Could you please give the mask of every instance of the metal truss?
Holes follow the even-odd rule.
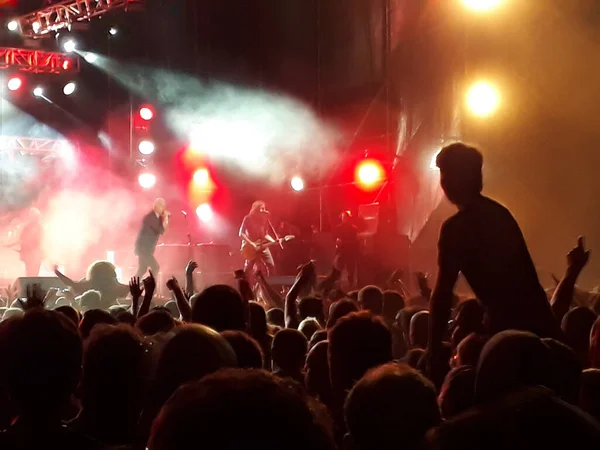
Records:
[[[25,15],[14,19],[19,25],[19,31],[23,37],[35,38],[50,37],[51,33],[65,28],[70,29],[72,23],[77,22],[87,21],[95,17],[100,16],[115,10],[122,9],[127,10],[133,7],[142,5],[144,0],[64,0]]]
[[[19,153],[22,155],[29,155],[45,157],[50,156],[60,156],[73,151],[73,147],[71,143],[64,139],[57,139],[35,138],[26,137],[0,136],[0,153]]]
[[[75,55],[69,55],[61,53],[43,51],[26,49],[0,47],[0,69],[9,69],[13,68],[21,71],[33,73],[45,73],[58,74],[79,72],[80,68],[80,64],[79,57]]]

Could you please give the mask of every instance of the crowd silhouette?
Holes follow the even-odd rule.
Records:
[[[482,156],[476,149],[458,142],[443,149],[437,158],[443,191],[459,211],[444,223],[439,237],[439,274],[432,289],[426,274],[414,274],[415,293],[395,275],[387,286],[365,286],[356,291],[344,292],[339,269],[334,268],[326,279],[318,282],[312,261],[301,266],[291,289],[283,297],[260,272],[255,274],[256,285],[251,285],[243,271],[236,272],[238,289],[219,284],[196,293],[193,283],[194,262],[188,263],[184,287],[173,277],[166,284],[172,298],[157,303],[157,285],[152,271],[145,279],[133,278],[127,288],[117,282],[115,267],[106,262],[93,264],[86,279],[75,282],[59,274],[72,289],[67,293],[30,286],[22,299],[8,288],[0,329],[0,449],[125,449],[174,450],[193,448],[285,450],[522,449],[563,449],[600,445],[600,309],[591,294],[587,303],[576,300],[576,281],[591,256],[582,237],[567,257],[565,274],[550,291],[543,291],[518,224],[505,207],[482,195]],[[459,298],[453,291],[459,274],[465,276],[475,298]]]

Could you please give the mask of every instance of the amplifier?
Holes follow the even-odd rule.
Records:
[[[27,293],[27,286],[36,284],[40,286],[42,290],[46,291],[52,288],[66,289],[68,287],[56,277],[21,277],[16,280],[15,284],[19,297],[26,297]]]

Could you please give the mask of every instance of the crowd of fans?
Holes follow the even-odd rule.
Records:
[[[43,292],[33,285],[21,299],[9,288],[0,331],[0,449],[129,449],[172,450],[192,448],[285,450],[347,450],[561,448],[600,445],[600,312],[593,301],[580,302],[575,283],[590,257],[582,238],[568,255],[565,276],[547,293],[541,288],[518,226],[506,209],[482,195],[481,155],[474,149],[458,143],[443,150],[438,157],[444,191],[460,211],[442,227],[439,250],[439,276],[432,290],[425,275],[416,273],[416,292],[411,292],[396,273],[387,286],[368,286],[344,293],[338,269],[318,283],[313,262],[302,265],[291,289],[283,296],[259,272],[252,287],[242,272],[236,272],[238,289],[219,284],[196,293],[193,284],[194,262],[187,264],[185,287],[173,278],[166,283],[173,299],[157,305],[155,276],[131,280],[126,301],[112,265],[104,262],[95,263],[85,280],[72,284],[72,290]],[[464,275],[477,298],[460,298],[452,293],[459,272]]]

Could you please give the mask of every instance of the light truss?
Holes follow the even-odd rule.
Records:
[[[0,136],[0,153],[19,153],[22,155],[31,155],[43,157],[52,156],[61,156],[68,152],[73,152],[73,145],[67,139],[58,139],[36,138],[26,137],[4,136]]]
[[[43,73],[58,74],[79,72],[80,68],[80,64],[79,57],[75,55],[69,55],[61,53],[27,49],[11,48],[0,47],[0,69],[15,69],[26,72],[35,73]]]
[[[51,36],[53,32],[66,28],[70,29],[72,23],[77,22],[87,21],[95,17],[103,15],[112,11],[122,9],[127,10],[133,7],[142,6],[143,0],[64,0],[25,15],[14,19],[19,25],[18,29],[22,36],[33,38],[39,38]]]

